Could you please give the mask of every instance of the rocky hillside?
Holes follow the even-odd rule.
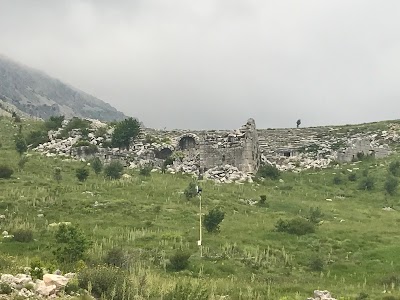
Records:
[[[126,116],[107,103],[70,86],[39,71],[26,67],[0,55],[0,103],[2,107],[8,105],[14,106],[19,110],[35,117],[46,118],[53,115],[64,115],[68,117],[76,116],[86,118],[91,118],[106,121],[118,120],[122,119]]]

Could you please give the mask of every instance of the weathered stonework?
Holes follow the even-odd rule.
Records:
[[[260,156],[258,138],[254,119],[249,119],[246,124],[236,131],[220,136],[214,134],[206,135],[200,145],[200,166],[204,169],[208,169],[216,166],[229,165],[237,167],[241,172],[254,173],[257,171],[260,164]]]
[[[38,146],[36,150],[48,156],[57,155],[67,157],[72,157],[86,160],[96,156],[107,162],[118,159],[126,166],[134,168],[150,164],[157,170],[165,169],[166,158],[171,157],[173,162],[166,167],[166,171],[172,173],[181,172],[198,176],[202,173],[205,178],[213,179],[219,182],[235,182],[251,181],[251,174],[256,173],[261,163],[274,164],[279,170],[299,172],[306,169],[325,168],[333,162],[350,162],[362,154],[382,158],[390,154],[390,145],[398,145],[400,128],[399,124],[388,124],[387,130],[377,129],[366,129],[362,127],[323,127],[291,129],[256,129],[254,119],[249,119],[241,128],[232,131],[224,130],[193,131],[185,130],[175,130],[169,131],[143,128],[140,136],[134,143],[129,151],[110,148],[103,146],[110,142],[113,129],[109,127],[106,135],[95,137],[96,128],[108,125],[93,122],[88,138],[89,143],[98,147],[98,153],[89,153],[90,146],[75,147],[77,142],[81,141],[82,137],[79,130],[72,130],[66,139],[56,138],[61,130],[57,132],[49,132],[50,142]]]

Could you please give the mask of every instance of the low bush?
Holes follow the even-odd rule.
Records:
[[[309,211],[309,221],[315,224],[320,222],[322,220],[323,214],[320,209],[319,207],[311,207]]]
[[[357,174],[355,173],[350,173],[348,176],[348,180],[354,182],[357,180]]]
[[[196,196],[197,194],[197,187],[196,183],[192,181],[192,182],[189,183],[188,187],[184,190],[184,194],[187,200],[188,200]]]
[[[262,165],[259,169],[256,175],[257,177],[268,178],[275,180],[279,179],[281,172],[276,168],[277,167],[272,165],[266,164],[267,165]]]
[[[133,299],[133,289],[132,282],[129,281],[129,275],[124,271],[116,267],[106,266],[98,266],[91,268],[85,268],[79,272],[77,278],[78,282],[78,286],[83,289],[88,289],[89,284],[91,288],[90,290],[94,297],[104,299],[111,299],[118,300],[129,299]]]
[[[311,271],[318,272],[319,272],[323,271],[324,267],[324,263],[323,259],[317,256],[312,256],[310,260],[308,265]]]
[[[191,254],[182,250],[178,250],[171,256],[169,260],[170,260],[169,269],[173,271],[179,271],[183,270],[187,268],[189,264],[189,259],[191,255]]]
[[[0,294],[6,294],[8,295],[12,293],[12,289],[10,285],[9,284],[5,282],[1,282],[0,285]]]
[[[363,177],[360,181],[358,187],[361,190],[367,190],[369,191],[374,189],[375,183],[375,179],[373,177],[367,176],[368,177]]]
[[[106,177],[110,179],[120,179],[122,176],[123,169],[123,165],[118,161],[112,161],[111,163],[106,166],[105,165],[104,172]]]
[[[13,232],[13,240],[19,242],[28,243],[33,241],[33,234],[32,230],[28,229],[18,229]]]
[[[107,253],[104,259],[104,262],[108,265],[116,267],[121,267],[119,268],[126,266],[127,262],[126,256],[123,250],[120,248],[115,247],[115,248],[110,249]]]
[[[11,177],[13,173],[13,169],[10,167],[6,165],[0,165],[0,178],[7,179],[11,178]]]
[[[342,176],[338,175],[335,175],[333,178],[333,184],[338,185],[342,184],[343,183],[343,179]]]
[[[299,235],[303,235],[316,232],[315,231],[315,225],[309,221],[305,219],[298,217],[291,220],[284,220],[280,219],[275,226],[275,230],[279,232],[285,232],[291,234]]]
[[[96,175],[100,174],[103,168],[103,164],[101,160],[97,157],[95,157],[90,163],[92,168],[94,171]]]
[[[388,169],[389,173],[390,173],[394,176],[399,177],[400,175],[400,161],[394,161],[390,163]]]
[[[76,169],[76,175],[77,179],[81,182],[83,182],[88,178],[89,174],[89,170],[87,168],[83,167]]]
[[[218,208],[213,208],[209,213],[205,215],[203,221],[203,225],[209,233],[210,232],[218,232],[220,223],[224,220],[225,213]]]
[[[385,190],[387,194],[392,195],[393,195],[396,193],[399,182],[397,178],[393,176],[389,176],[385,182],[384,187]]]

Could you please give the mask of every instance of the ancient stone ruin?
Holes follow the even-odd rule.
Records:
[[[38,146],[35,150],[49,156],[63,156],[67,159],[72,158],[86,160],[96,156],[107,162],[114,160],[119,160],[127,167],[135,168],[151,165],[153,169],[173,173],[180,172],[200,176],[222,182],[241,182],[250,181],[262,163],[275,165],[279,170],[299,172],[306,169],[316,169],[325,168],[331,164],[338,162],[344,163],[356,160],[363,156],[372,156],[376,158],[381,158],[390,154],[390,145],[398,143],[400,127],[396,124],[389,124],[387,130],[377,129],[373,130],[333,127],[327,127],[280,129],[257,129],[253,119],[249,119],[243,126],[235,130],[214,130],[202,131],[174,130],[168,131],[143,128],[140,136],[129,151],[108,147],[113,129],[95,120],[91,120],[93,124],[85,141],[91,146],[77,146],[82,139],[82,133],[78,130],[72,130],[67,138],[62,139],[58,137],[62,129],[48,133],[52,141]],[[101,127],[107,127],[106,134],[97,137],[96,131]]]

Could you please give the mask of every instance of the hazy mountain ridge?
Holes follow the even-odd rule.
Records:
[[[75,116],[80,117],[98,119],[104,121],[120,120],[126,117],[123,113],[118,111],[109,104],[88,94],[66,84],[57,79],[51,77],[40,71],[22,65],[0,55],[0,99],[14,106],[20,110],[34,117],[47,118],[52,115],[64,115],[67,117]]]

